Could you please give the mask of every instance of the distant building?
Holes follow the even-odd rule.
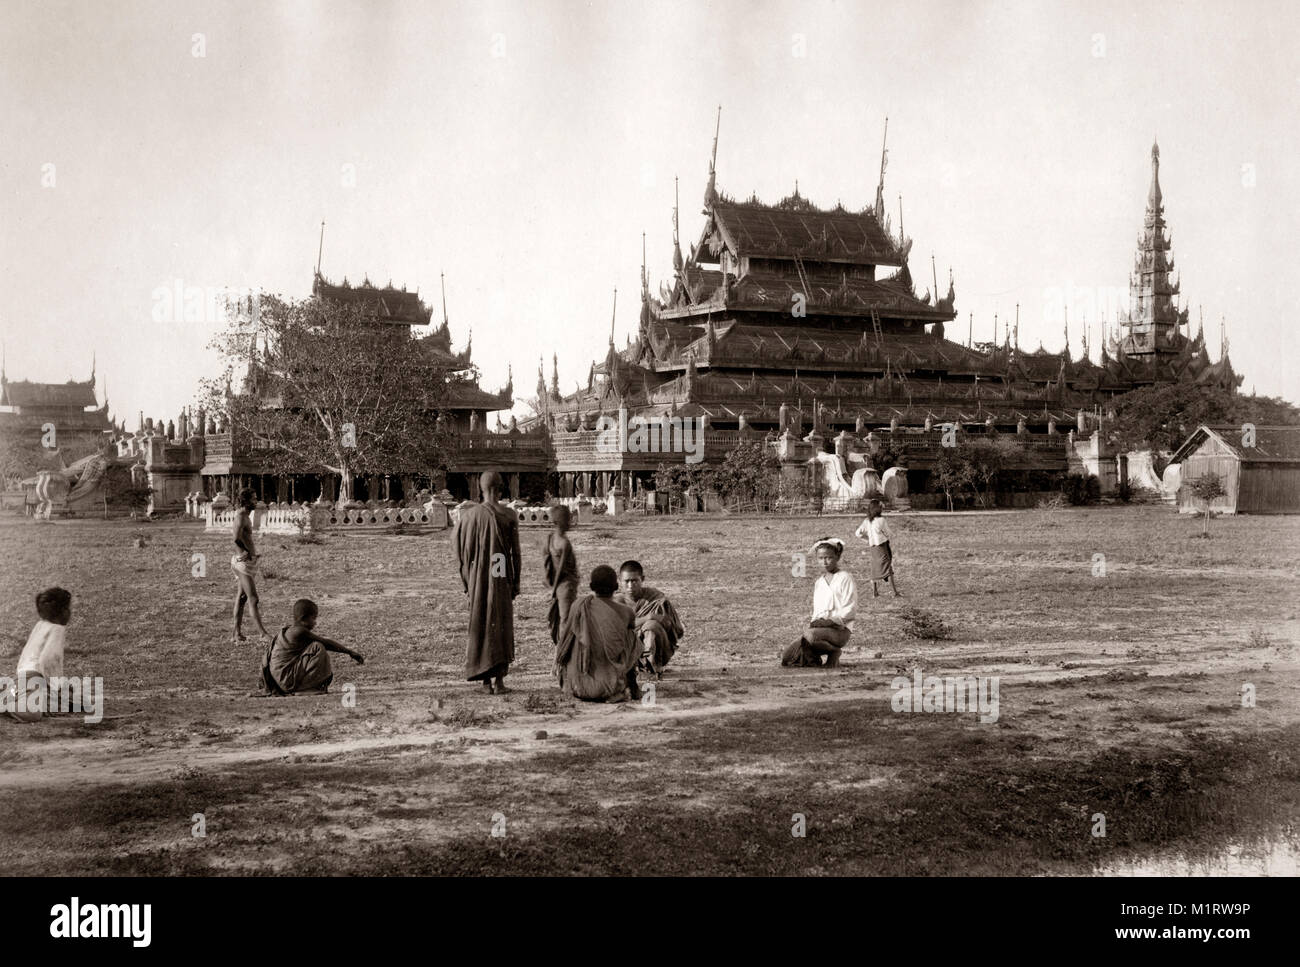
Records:
[[[110,441],[114,428],[110,418],[107,398],[101,406],[96,398],[96,375],[92,364],[92,374],[86,382],[70,380],[66,383],[45,383],[25,381],[9,381],[0,366],[0,437],[26,445],[49,449],[67,464],[102,450]],[[53,440],[53,447],[43,447],[46,439]]]
[[[1172,456],[1171,465],[1181,465],[1180,482],[1177,499],[1180,512],[1193,513],[1203,511],[1203,506],[1190,493],[1190,482],[1207,473],[1219,476],[1227,495],[1210,504],[1215,512],[1257,514],[1300,513],[1300,426],[1252,426],[1200,425]]]

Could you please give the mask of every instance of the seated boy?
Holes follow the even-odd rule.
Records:
[[[684,626],[671,602],[663,592],[644,584],[644,571],[641,564],[633,559],[620,565],[618,577],[621,590],[615,600],[634,609],[636,619],[636,635],[644,645],[637,665],[662,679],[663,669],[675,653],[684,634]]]
[[[54,586],[41,592],[35,598],[39,620],[31,631],[18,661],[15,685],[9,686],[6,705],[11,716],[22,722],[34,722],[55,710],[53,689],[59,688],[64,676],[64,655],[66,627],[71,617],[71,593],[64,589]]]
[[[269,694],[286,695],[311,692],[326,693],[333,677],[328,651],[346,654],[359,664],[364,663],[364,656],[333,640],[316,634],[314,630],[318,615],[318,607],[309,599],[298,599],[293,605],[294,625],[281,628],[268,649],[262,672],[262,690]]]
[[[636,664],[641,647],[636,637],[634,615],[631,608],[612,599],[618,585],[617,575],[611,567],[602,565],[591,571],[590,586],[593,594],[580,598],[570,609],[559,638],[556,657],[556,670],[561,686],[568,695],[588,701],[622,701],[628,691],[634,700],[642,696],[636,680]]]

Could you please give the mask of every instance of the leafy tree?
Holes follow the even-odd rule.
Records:
[[[1189,491],[1193,497],[1202,503],[1204,510],[1203,536],[1208,537],[1211,512],[1211,505],[1214,500],[1228,495],[1219,476],[1211,472],[1206,472],[1188,483]]]
[[[148,505],[154,489],[145,484],[136,484],[129,470],[121,466],[110,466],[105,473],[102,486],[104,517],[108,517],[110,506],[124,507],[133,514],[143,513]]]
[[[713,470],[701,462],[696,464],[660,464],[654,474],[656,491],[666,493],[670,499],[681,500],[687,489],[693,488],[697,493],[706,487],[710,486]]]
[[[370,473],[435,473],[444,466],[452,438],[445,421],[438,418],[452,382],[477,381],[473,367],[449,355],[431,341],[411,336],[405,328],[376,322],[364,306],[314,296],[301,302],[264,295],[255,310],[240,308],[213,343],[227,364],[221,378],[203,381],[201,396],[209,411],[225,413],[232,428],[231,442],[272,473],[331,472],[341,477],[340,500],[351,500],[355,476]],[[232,381],[241,370],[246,371],[240,393],[230,392]]]
[[[1110,439],[1122,450],[1148,449],[1175,450],[1200,423],[1223,424],[1289,425],[1300,424],[1300,409],[1279,398],[1245,396],[1224,388],[1187,382],[1177,382],[1144,387],[1116,397],[1112,402],[1115,415],[1109,426]]]
[[[40,469],[54,469],[57,465],[51,458],[51,451],[42,447],[28,436],[18,433],[0,434],[0,479],[3,483],[4,489],[15,489],[22,480],[35,476]]]
[[[726,456],[722,463],[712,470],[707,481],[723,499],[751,502],[763,502],[777,497],[780,487],[780,463],[772,450],[761,440],[741,440]]]
[[[959,456],[965,459],[968,465],[970,483],[975,487],[983,505],[991,506],[999,476],[1013,464],[1021,449],[1013,437],[1002,435],[994,435],[989,437],[981,437],[963,445]]]
[[[970,460],[955,447],[943,447],[932,471],[932,477],[935,484],[945,496],[949,512],[954,511],[953,498],[970,487],[974,480]]]

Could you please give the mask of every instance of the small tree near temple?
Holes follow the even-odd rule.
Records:
[[[948,510],[953,511],[953,498],[971,486],[973,481],[971,464],[965,456],[957,453],[957,448],[944,448],[939,457],[933,470],[935,483],[946,499]]]
[[[238,307],[213,344],[227,363],[222,377],[203,381],[202,400],[209,412],[225,413],[232,430],[232,444],[248,449],[269,473],[335,473],[341,478],[339,501],[352,500],[355,477],[370,473],[427,473],[432,477],[444,462],[451,443],[450,433],[439,416],[452,382],[476,379],[471,365],[438,349],[431,340],[413,337],[405,327],[384,327],[360,304],[339,302],[317,296],[298,302],[264,294],[256,306]],[[231,392],[231,385],[244,372],[240,392]]]
[[[710,472],[708,483],[724,500],[763,504],[776,499],[780,490],[780,463],[772,451],[762,440],[745,440],[738,443],[726,456],[722,463]]]
[[[1217,499],[1228,495],[1219,476],[1211,472],[1207,472],[1189,482],[1189,491],[1194,498],[1202,503],[1204,514],[1203,536],[1208,537],[1212,502]]]

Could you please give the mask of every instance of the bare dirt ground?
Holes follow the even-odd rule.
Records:
[[[872,874],[1067,873],[1140,869],[1151,857],[1214,857],[1279,842],[1293,860],[1300,813],[1300,518],[1217,518],[1206,541],[1199,523],[1156,506],[893,517],[903,601],[864,594],[856,631],[838,670],[782,670],[775,659],[807,613],[817,566],[796,577],[791,558],[826,533],[850,540],[845,566],[860,569],[866,546],[850,538],[857,519],[720,518],[601,521],[573,532],[581,570],[635,556],[683,613],[688,635],[650,705],[590,705],[565,699],[553,686],[540,561],[545,530],[524,529],[525,589],[516,603],[518,655],[508,696],[483,696],[462,679],[466,615],[447,533],[329,536],[318,546],[283,537],[263,540],[262,603],[269,628],[287,623],[292,600],[309,595],[321,605],[320,631],[363,650],[365,666],[337,660],[330,695],[281,699],[250,698],[261,646],[231,643],[230,539],[190,522],[0,521],[0,674],[12,674],[41,588],[58,583],[75,593],[67,673],[103,677],[106,720],[93,726],[74,716],[28,725],[0,719],[0,858],[11,873],[707,873]],[[982,725],[974,715],[893,712],[891,680],[920,666],[925,674],[999,676],[999,720]],[[919,605],[953,626],[948,641],[907,637],[904,605]],[[1254,686],[1256,707],[1242,707],[1243,685]],[[194,554],[206,555],[206,575],[194,577]]]

